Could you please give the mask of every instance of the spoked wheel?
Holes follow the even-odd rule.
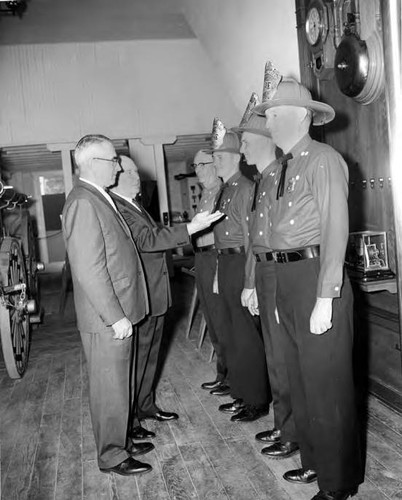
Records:
[[[21,250],[19,241],[15,238],[5,237],[2,242],[0,248],[0,266],[1,286],[0,307],[0,331],[4,361],[9,375],[12,379],[17,379],[22,377],[26,369],[28,361],[30,340],[30,325],[28,309],[34,307],[27,299],[26,295],[27,279],[25,270],[24,259]]]
[[[3,214],[3,222],[7,230],[7,234],[13,237],[19,238],[21,240],[22,250],[25,262],[25,268],[27,275],[27,287],[29,297],[39,303],[38,276],[38,265],[40,271],[45,266],[37,261],[36,240],[31,217],[28,209],[21,209]]]

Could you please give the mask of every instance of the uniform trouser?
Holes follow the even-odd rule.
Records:
[[[319,257],[291,263],[275,264],[275,269],[277,276],[277,304],[280,320],[284,326],[283,345],[288,369],[292,403],[303,468],[316,470],[320,489],[332,491],[353,488],[362,481],[362,471],[352,369],[353,326],[353,299],[349,279],[345,277],[341,297],[333,299],[332,329],[321,335],[315,335],[310,332],[310,316],[316,301],[317,285],[320,266]]]
[[[139,426],[139,418],[143,418],[155,414],[158,410],[155,401],[155,392],[156,374],[158,363],[160,348],[163,334],[164,320],[164,315],[159,316],[147,316],[138,326],[138,334],[136,342],[136,352],[135,356],[136,362],[136,408],[134,412],[133,426]]]
[[[113,339],[113,331],[110,327],[110,331],[99,333],[80,332],[84,351],[87,362],[89,381],[89,399],[92,424],[98,455],[98,464],[100,468],[109,468],[115,466],[131,456],[125,451],[128,426],[134,393],[133,346],[133,336],[123,340]]]
[[[244,285],[245,256],[241,254],[218,255],[218,284],[221,301],[221,307],[219,311],[219,317],[222,330],[228,370],[228,376],[232,397],[242,399],[246,404],[257,407],[264,407],[268,405],[271,399],[268,381],[263,341],[255,321],[247,309],[241,305],[241,295]]]
[[[276,276],[273,262],[256,262],[256,287],[258,299],[261,324],[271,391],[273,400],[274,422],[274,427],[281,430],[281,439],[283,442],[290,441],[297,441],[295,426],[291,405],[289,382],[285,359],[281,341],[281,336],[284,334],[282,325],[278,324],[275,316],[276,300]]]
[[[207,326],[209,335],[216,354],[217,361],[216,365],[217,375],[217,380],[222,382],[226,381],[227,373],[227,369],[224,350],[222,340],[222,334],[217,319],[220,306],[220,299],[219,295],[213,293],[213,283],[216,270],[217,254],[214,249],[209,252],[195,253],[195,276],[198,295]]]

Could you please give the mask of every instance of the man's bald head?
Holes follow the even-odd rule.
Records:
[[[113,187],[112,191],[123,196],[130,198],[135,198],[137,194],[141,191],[141,186],[140,177],[138,172],[138,168],[134,161],[130,157],[122,155],[121,158],[121,162],[122,170],[118,176],[117,183],[115,187]]]
[[[305,134],[307,134],[311,123],[312,115],[311,111],[308,108],[286,105],[269,108],[265,111],[266,119],[266,126],[271,134],[275,144],[281,148],[284,152],[288,152]]]

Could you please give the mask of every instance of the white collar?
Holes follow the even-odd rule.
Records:
[[[94,183],[82,177],[79,177],[80,181],[87,183],[95,188],[104,196],[116,212],[117,210],[115,204],[110,196],[106,191],[105,189]]]

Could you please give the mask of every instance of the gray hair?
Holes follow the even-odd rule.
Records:
[[[74,159],[77,166],[80,167],[82,166],[86,159],[86,154],[88,149],[93,146],[98,144],[107,143],[112,144],[112,141],[107,137],[103,135],[99,134],[88,134],[81,138],[76,145],[74,151]]]

